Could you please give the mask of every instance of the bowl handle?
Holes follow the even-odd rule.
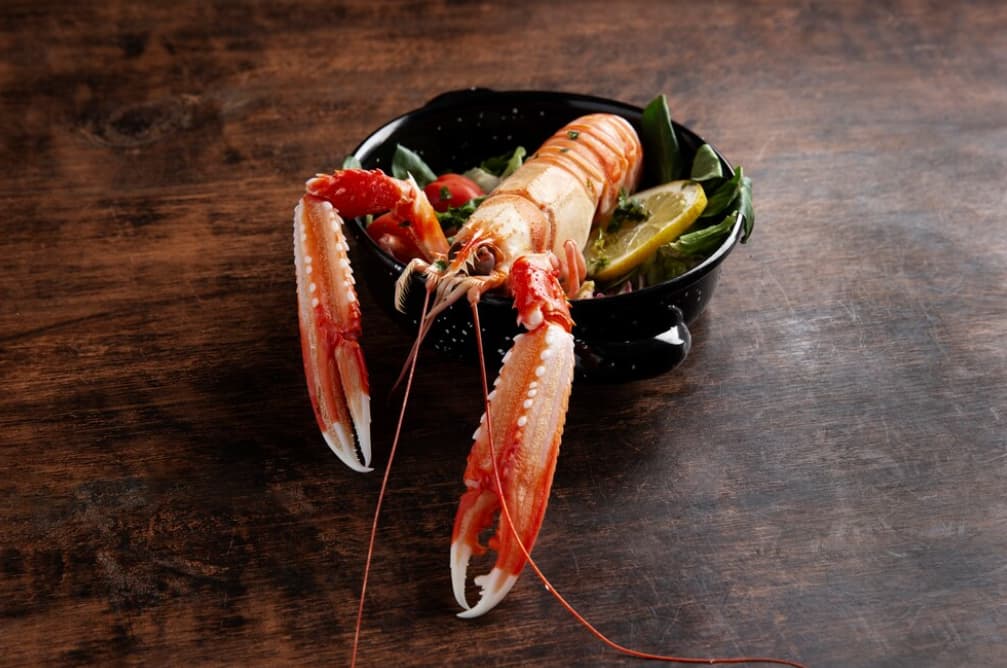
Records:
[[[586,341],[575,337],[576,371],[578,379],[600,382],[623,382],[653,377],[674,369],[686,359],[691,348],[692,337],[681,311],[678,307],[671,306],[676,316],[674,325],[664,332],[650,339],[622,342],[612,342]]]

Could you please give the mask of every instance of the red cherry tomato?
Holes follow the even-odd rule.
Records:
[[[407,225],[402,225],[402,220],[390,213],[386,213],[371,222],[366,229],[369,236],[387,253],[391,255],[400,262],[407,263],[412,259],[422,257],[423,255],[412,236]]]
[[[472,199],[484,195],[483,191],[474,181],[460,174],[448,173],[439,177],[424,188],[424,193],[438,212],[444,212],[449,208],[460,207]]]

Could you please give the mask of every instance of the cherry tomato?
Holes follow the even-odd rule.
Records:
[[[366,229],[369,236],[387,253],[391,255],[400,262],[407,264],[410,260],[424,256],[410,233],[408,226],[402,224],[402,220],[390,213],[386,213],[371,222]]]
[[[484,195],[483,191],[474,181],[460,174],[448,173],[439,177],[424,188],[427,197],[438,212],[444,212],[449,208],[460,207],[472,199]]]

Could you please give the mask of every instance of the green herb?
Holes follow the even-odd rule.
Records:
[[[676,134],[672,124],[666,96],[662,94],[651,101],[643,111],[641,127],[646,149],[644,153],[648,171],[653,174],[657,183],[665,183],[677,179],[683,171],[682,159]]]
[[[420,188],[424,187],[436,179],[436,175],[417,153],[398,144],[393,157],[391,168],[392,174],[395,178],[406,179],[411,174]]]
[[[742,213],[744,219],[743,228],[743,233],[741,239],[741,243],[746,243],[754,227],[755,219],[754,209],[752,195],[752,181],[748,176],[743,176],[742,179],[739,208]],[[738,170],[741,171],[740,165]]]
[[[621,189],[619,193],[617,206],[613,212],[606,231],[610,233],[617,231],[624,223],[636,223],[646,221],[652,213],[646,209],[640,201],[629,197],[625,190]]]
[[[485,196],[475,198],[459,207],[451,207],[447,211],[436,213],[439,222],[445,235],[449,236],[462,227],[481,202],[485,199]]]
[[[490,192],[498,185],[501,179],[497,176],[479,167],[473,167],[462,174],[477,184],[485,192]]]
[[[580,134],[579,131],[573,130],[568,130],[567,133],[568,138],[572,140],[577,140]]]
[[[450,189],[446,186],[441,186],[439,193],[440,199],[442,201],[449,201],[451,198],[451,194]]]
[[[437,259],[433,264],[439,271],[444,272],[448,267],[448,261],[441,259]]]
[[[362,165],[359,159],[355,155],[351,154],[345,157],[341,166],[342,169],[362,169]]]
[[[722,215],[734,201],[740,192],[742,173],[740,166],[735,172],[732,178],[718,188],[708,199],[708,203],[701,216],[703,218],[712,218]]]
[[[558,150],[562,153],[565,153],[569,151],[570,149],[567,147],[563,147]]]
[[[683,274],[701,262],[703,258],[681,255],[671,244],[665,244],[639,268],[646,285],[653,285]]]
[[[523,146],[518,146],[511,152],[490,158],[484,161],[480,164],[480,168],[492,174],[501,178],[505,178],[518,169],[522,164],[526,155],[526,150]]]
[[[606,239],[605,235],[601,229],[598,229],[596,237],[591,243],[596,255],[600,255],[604,252],[606,244]]]
[[[520,145],[511,152],[487,159],[480,166],[467,170],[464,175],[478,184],[484,192],[490,192],[499,184],[502,179],[510,175],[522,165],[527,151]]]
[[[736,216],[727,216],[721,222],[682,235],[675,241],[667,245],[669,249],[682,256],[705,256],[717,249],[722,243],[732,228],[736,220]]]
[[[704,143],[697,151],[693,161],[690,178],[702,184],[707,194],[712,191],[723,177],[723,171],[720,159],[709,144]]]

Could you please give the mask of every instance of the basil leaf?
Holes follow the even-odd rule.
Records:
[[[643,111],[641,128],[644,142],[644,154],[648,171],[657,177],[658,183],[666,183],[678,178],[683,171],[682,161],[677,137],[671,121],[667,97],[663,94],[650,101]]]
[[[690,176],[691,180],[699,182],[704,186],[704,190],[708,189],[712,190],[723,176],[723,171],[721,161],[710,145],[704,143],[696,152],[693,162]]]
[[[732,178],[721,186],[708,198],[708,202],[706,207],[701,215],[701,218],[709,218],[722,215],[733,202],[739,193],[742,174],[742,169],[739,167]]]
[[[362,165],[359,159],[355,155],[351,154],[345,157],[342,164],[341,169],[362,169]]]
[[[682,235],[674,242],[669,245],[672,250],[684,256],[704,256],[710,254],[719,247],[730,232],[735,221],[735,216],[727,216],[719,223],[691,232]]]
[[[751,234],[754,226],[755,218],[752,196],[752,181],[748,176],[743,176],[739,201],[739,207],[744,218],[741,242],[746,243]]]
[[[436,175],[418,154],[401,145],[396,145],[391,167],[392,174],[395,178],[406,179],[411,174],[421,189],[436,179]]]

